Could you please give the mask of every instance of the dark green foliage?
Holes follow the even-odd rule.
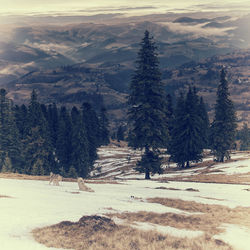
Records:
[[[43,112],[41,106],[37,99],[37,94],[34,89],[32,92],[30,101],[28,109],[28,136],[23,140],[25,148],[24,153],[25,151],[26,171],[24,172],[38,175],[49,174],[51,170],[51,165],[54,165],[53,150],[50,139],[48,128],[48,123],[44,115],[46,110],[45,106]]]
[[[74,177],[81,176],[86,178],[93,167],[94,162],[97,157],[97,147],[107,142],[107,138],[101,137],[101,131],[98,118],[94,110],[87,103],[80,112],[75,106],[72,110],[70,114],[65,107],[61,107],[59,116],[58,110],[55,104],[47,106],[38,102],[37,93],[33,90],[28,108],[24,105],[13,107],[12,102],[6,96],[6,92],[3,88],[0,92],[0,171],[4,171],[17,172],[35,175],[48,175],[52,170],[55,174],[60,172],[63,176]],[[106,110],[103,110],[102,118],[103,128],[102,133],[108,121],[104,114]],[[87,136],[87,127],[89,132]]]
[[[250,150],[250,129],[249,129],[247,124],[245,123],[244,122],[243,128],[238,132],[238,136],[240,141],[240,150],[245,151]]]
[[[6,96],[7,93],[5,89],[1,89],[0,92],[0,170],[7,171],[19,172],[23,161],[22,154],[22,147],[21,142],[16,124],[14,115],[12,102]]]
[[[92,169],[92,165],[90,163],[89,157],[88,144],[86,132],[81,113],[80,112],[76,107],[73,107],[71,112],[72,122],[72,159],[71,163],[72,165],[70,169],[69,170],[69,174],[72,178],[75,173],[77,173],[79,177],[80,176],[85,178]]]
[[[166,97],[166,110],[167,124],[168,130],[170,135],[172,132],[173,127],[174,119],[173,121],[174,117],[174,110],[172,100],[172,98],[170,94],[169,93]]]
[[[223,162],[225,157],[230,159],[230,151],[233,147],[235,140],[236,126],[237,128],[236,120],[236,116],[234,107],[233,103],[230,98],[230,94],[228,88],[228,83],[226,79],[226,72],[222,68],[220,78],[220,83],[217,90],[217,98],[215,108],[215,117],[210,128],[210,146],[215,157],[217,161]]]
[[[129,113],[128,111],[130,128],[129,137],[129,145],[141,149],[151,149],[155,155],[159,147],[163,147],[166,143],[168,136],[166,113],[166,101],[164,87],[161,81],[161,76],[159,68],[159,64],[156,51],[156,47],[152,37],[149,36],[149,32],[145,30],[145,35],[141,43],[141,47],[138,53],[136,64],[136,68],[130,86],[130,93],[128,101],[129,107]],[[145,161],[140,162],[145,164]],[[141,166],[142,170],[145,167]],[[145,155],[146,159],[147,155]]]
[[[174,125],[171,134],[171,139],[168,150],[171,156],[170,159],[177,163],[180,166],[184,167],[186,162],[186,167],[190,167],[190,162],[197,162],[202,160],[202,153],[204,146],[204,136],[203,132],[204,122],[201,115],[202,114],[201,110],[200,101],[195,88],[191,88],[190,87],[185,99],[182,93],[177,101],[177,105],[174,116]]]
[[[61,173],[63,172],[68,173],[72,160],[72,123],[71,118],[66,108],[67,107],[61,107],[59,116],[59,120],[58,133],[57,139],[56,154],[58,158]]]
[[[48,107],[48,123],[49,131],[51,139],[51,142],[54,148],[56,148],[57,142],[58,131],[59,125],[59,121],[58,110],[56,105],[55,102],[52,106],[51,103]]]
[[[100,131],[100,127],[98,118],[95,111],[89,103],[83,103],[82,108],[82,118],[84,126],[85,126],[88,143],[89,160],[91,167],[97,158],[97,149],[101,144],[100,137],[99,139]]]
[[[199,115],[201,119],[201,132],[203,144],[203,148],[208,148],[208,138],[209,124],[209,120],[208,115],[205,104],[202,97],[200,97],[199,110]]]
[[[151,151],[147,149],[146,150],[141,159],[141,160],[137,162],[137,167],[134,169],[141,173],[145,173],[145,179],[150,179],[150,173],[155,174],[155,173],[162,174],[163,172],[162,168],[161,167],[161,160],[162,160],[157,152]]]
[[[24,104],[20,106],[20,107],[16,105],[14,109],[15,118],[16,122],[16,125],[18,129],[21,140],[25,139],[28,135],[29,131],[28,116],[28,111],[27,107]]]

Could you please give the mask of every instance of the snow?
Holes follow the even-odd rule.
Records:
[[[223,233],[219,235],[214,236],[215,239],[219,239],[229,244],[236,250],[249,250],[250,242],[250,230],[247,228],[242,226],[229,224],[224,224],[220,227],[227,230]]]
[[[55,186],[49,185],[47,181],[0,179],[0,195],[8,196],[11,198],[0,198],[0,250],[42,250],[49,249],[33,240],[31,233],[33,229],[50,225],[66,220],[77,221],[84,215],[102,215],[108,213],[138,212],[142,211],[160,213],[175,213],[187,216],[197,213],[192,213],[155,203],[151,203],[147,202],[147,198],[161,197],[164,198],[180,199],[188,201],[193,201],[205,204],[214,204],[223,205],[232,208],[239,206],[244,207],[250,207],[249,190],[249,185],[218,184],[208,183],[176,182],[172,181],[166,183],[154,180],[160,176],[155,175],[152,180],[122,180],[117,184],[102,184],[88,183],[87,185],[96,192],[91,193],[87,192],[79,192],[77,182],[64,182],[59,186]],[[223,224],[222,227],[226,229],[225,233],[216,236],[233,246],[236,249],[249,249],[250,229],[234,225]],[[182,230],[167,226],[162,226],[144,222],[136,222],[130,226],[136,227],[142,230],[156,230],[165,234],[170,234],[179,237],[196,237],[203,233],[199,231]],[[125,159],[115,159],[112,155],[111,159],[104,159],[103,165],[108,176],[112,177],[115,176],[121,178],[144,178],[144,174],[139,174],[135,175],[132,169],[123,174],[118,168],[121,164],[126,166],[126,154],[124,154]],[[212,169],[221,169],[223,174],[246,173],[250,172],[250,160],[248,155],[239,156],[244,160],[222,164],[218,164]],[[196,169],[175,172],[179,175],[188,174],[193,175],[197,169]],[[191,188],[197,190],[196,192],[186,191]],[[158,189],[162,187],[166,189]]]
[[[78,193],[77,183],[64,182],[61,186],[50,186],[48,182],[42,181],[0,179],[0,194],[9,196],[12,198],[0,198],[0,208],[1,212],[0,216],[1,226],[0,230],[1,250],[8,250],[17,249],[22,250],[46,249],[46,247],[40,245],[33,240],[30,233],[34,228],[41,227],[57,223],[65,220],[76,221],[84,215],[88,215],[101,214],[109,212],[111,207],[114,212],[137,212],[142,211],[164,213],[168,212],[189,215],[190,213],[177,209],[165,206],[155,203],[149,203],[142,201],[148,197],[152,197],[155,190],[146,189],[144,185],[134,185],[133,183],[117,184],[87,184],[95,191],[94,193],[82,192]],[[133,199],[130,196],[142,197],[142,200]],[[146,186],[149,183],[145,182]]]
[[[247,160],[242,160],[240,161],[227,163],[223,164],[223,167],[221,164],[213,166],[213,170],[220,170],[224,172],[213,172],[209,174],[221,174],[223,173],[228,175],[239,174],[243,174],[250,173],[250,159],[245,159]]]

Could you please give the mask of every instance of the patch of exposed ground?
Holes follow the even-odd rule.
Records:
[[[65,221],[55,225],[48,227],[33,230],[33,235],[37,241],[49,247],[83,250],[81,249],[89,250],[119,249],[120,250],[138,250],[142,249],[149,250],[183,249],[187,250],[196,249],[204,249],[211,250],[215,249],[226,250],[232,249],[231,247],[220,240],[213,239],[207,235],[206,235],[192,239],[184,238],[179,238],[167,235],[160,234],[155,231],[151,231],[147,232],[136,229],[129,226],[117,225],[109,218],[97,216],[84,216],[77,222],[73,222]]]
[[[50,177],[51,176],[39,176],[22,174],[14,173],[0,173],[0,178],[9,179],[29,180],[35,180],[48,181],[49,183]],[[98,184],[121,184],[120,182],[113,180],[109,180],[89,179],[87,179],[83,180],[87,183]],[[74,178],[64,178],[63,176],[63,181],[68,182],[76,182],[78,181]]]
[[[212,183],[231,184],[250,184],[250,173],[240,174],[226,175],[225,173],[221,174],[215,174],[217,175],[211,174],[205,174],[201,173],[201,174],[186,176],[178,176],[170,178],[164,178],[158,179],[163,182],[168,181],[176,181],[193,182]],[[218,172],[222,172],[219,170],[215,171]]]
[[[4,195],[0,195],[0,198],[12,198],[12,197]]]
[[[193,201],[186,201],[178,199],[160,198],[150,198],[147,202],[158,203],[170,207],[190,212],[198,212],[202,214],[188,216],[201,221],[201,226],[203,231],[208,231],[207,228],[214,228],[218,226],[222,223],[236,224],[244,226],[250,228],[250,208],[241,207],[237,207],[233,209],[220,205],[215,205],[203,204]],[[191,225],[188,225],[193,229]],[[210,225],[206,225],[206,223],[209,224]]]
[[[171,188],[169,188],[161,186],[159,187],[154,188],[157,189],[167,190],[176,191],[184,191],[195,192],[199,192],[199,190],[198,189],[188,188],[187,188],[183,190],[184,189],[174,188],[169,187]]]

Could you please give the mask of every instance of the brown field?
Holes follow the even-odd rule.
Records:
[[[0,198],[12,198],[12,197],[4,195],[0,195]]]
[[[125,250],[167,250],[177,249],[194,250],[202,249],[211,250],[215,249],[224,250],[229,250],[233,249],[222,241],[213,239],[207,235],[197,238],[192,239],[184,238],[179,238],[161,234],[154,231],[145,232],[129,227],[130,226],[117,225],[111,220],[109,218],[96,216],[85,216],[75,223],[66,221],[49,227],[33,230],[33,235],[37,241],[49,247],[64,248],[80,250],[102,250],[106,249]]]
[[[234,209],[219,205],[212,205],[202,204],[191,201],[185,201],[178,199],[156,198],[150,198],[147,202],[158,203],[167,206],[190,212],[195,212],[196,214],[191,215],[168,213],[160,214],[151,212],[123,213],[114,213],[110,212],[103,217],[95,216],[84,216],[77,222],[64,222],[48,227],[33,230],[33,235],[37,241],[49,247],[93,250],[110,249],[128,250],[133,249],[144,250],[183,249],[191,250],[233,249],[223,241],[214,239],[213,236],[223,232],[223,228],[220,228],[221,224],[225,223],[241,225],[250,228],[250,208],[246,208],[238,207]],[[164,226],[171,226],[180,229],[195,230],[203,231],[205,235],[195,238],[180,238],[168,235],[164,235],[155,231],[142,231],[129,226],[137,222],[146,222]],[[124,221],[124,225],[117,225],[111,220],[114,216]]]
[[[163,182],[168,181],[176,181],[193,182],[212,183],[232,184],[250,184],[250,173],[245,173],[247,174],[236,174],[232,175],[220,174],[212,175],[214,174],[200,174],[192,176],[187,176],[183,177],[179,176],[172,178],[162,178],[159,180]]]

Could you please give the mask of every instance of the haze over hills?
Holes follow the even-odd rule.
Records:
[[[25,16],[21,24],[12,24],[7,36],[1,38],[0,47],[0,85],[6,88],[16,103],[27,103],[30,93],[33,88],[37,89],[42,102],[48,103],[55,102],[59,104],[74,105],[79,105],[84,101],[91,101],[97,108],[103,101],[109,111],[110,117],[114,124],[122,122],[125,116],[126,98],[129,83],[140,41],[146,28],[154,37],[158,48],[160,64],[167,90],[170,94],[177,94],[179,89],[191,84],[195,84],[208,103],[208,107],[211,112],[214,103],[220,65],[227,65],[234,99],[239,112],[241,122],[250,120],[249,111],[249,104],[250,60],[250,36],[247,25],[250,21],[250,15],[245,13],[238,15],[232,12],[196,13],[176,13],[156,14],[126,17],[118,14],[108,14],[88,16],[58,16],[54,17],[32,16]]]

